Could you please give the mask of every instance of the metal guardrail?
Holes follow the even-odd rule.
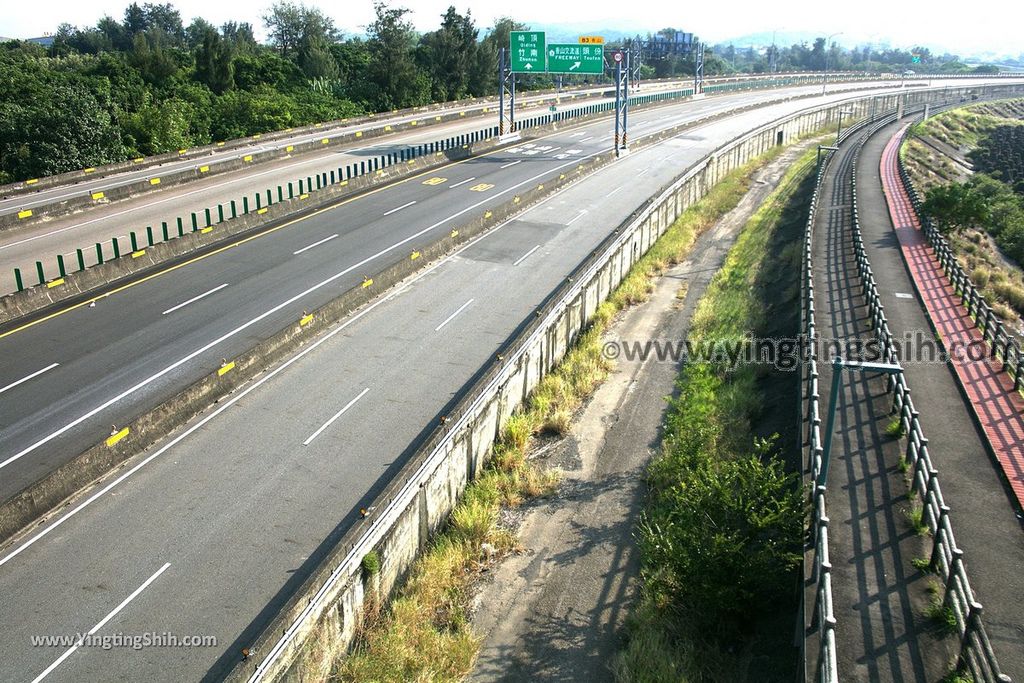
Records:
[[[924,510],[923,518],[934,538],[929,566],[942,581],[944,590],[942,605],[953,609],[960,638],[959,663],[969,669],[975,681],[1010,683],[1010,677],[1001,672],[983,622],[983,607],[976,599],[970,585],[966,569],[963,550],[957,546],[950,518],[950,510],[943,497],[937,471],[930,458],[928,443],[919,421],[919,413],[914,408],[909,385],[903,371],[888,377],[889,390],[893,395],[894,409],[907,436],[906,460],[912,472],[911,488],[920,496]],[[853,199],[851,211],[853,240],[858,270],[873,329],[882,346],[882,362],[899,364],[899,359],[863,242],[857,207],[857,187],[856,168],[863,142],[890,121],[883,121],[874,125],[862,136],[855,154],[851,177]]]
[[[1019,339],[1009,332],[959,263],[947,240],[922,209],[922,201],[901,157],[897,154],[900,179],[911,200],[912,206],[927,240],[934,251],[947,277],[981,333],[984,341],[988,343],[993,353],[1003,362],[1004,368],[1013,380],[1015,390],[1020,390],[1024,384],[1024,356]],[[901,144],[906,140],[907,134],[906,130],[901,137]]]
[[[805,229],[801,281],[803,330],[810,350],[808,361],[802,368],[806,407],[803,418],[807,425],[808,461],[812,481],[818,481],[821,472],[823,445],[821,434],[819,375],[817,364],[817,333],[814,302],[813,265],[813,229],[822,181],[832,156],[831,150],[819,168]],[[812,578],[817,585],[815,622],[819,630],[819,644],[816,680],[822,683],[838,683],[835,629],[836,625],[832,597],[831,568],[828,549],[828,518],[826,512],[826,486],[822,485],[814,488],[811,525],[814,541],[814,567]]]
[[[807,431],[807,465],[812,481],[819,482],[823,461],[823,443],[821,428],[818,360],[817,356],[818,338],[815,313],[813,272],[814,224],[819,202],[821,186],[834,152],[830,149],[820,165],[810,203],[804,236],[801,282],[801,329],[808,343],[808,362],[801,367],[804,387],[801,399],[807,408],[801,412]],[[837,623],[834,611],[828,536],[829,521],[826,508],[826,485],[818,485],[814,487],[810,523],[814,541],[814,566],[811,580],[817,584],[815,612],[812,624],[818,627],[819,643],[815,679],[821,683],[838,683],[837,649],[835,630]],[[837,138],[837,147],[877,118],[872,117],[855,123]],[[883,112],[881,116],[891,116],[890,112]]]

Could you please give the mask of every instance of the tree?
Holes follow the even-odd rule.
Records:
[[[438,101],[454,100],[465,96],[468,90],[472,71],[477,65],[477,30],[469,12],[464,15],[458,14],[452,5],[442,17],[441,27],[436,31],[424,35],[421,40],[420,53],[422,63],[432,79],[433,100]]]
[[[202,44],[198,47],[195,53],[196,69],[196,78],[209,87],[211,91],[219,95],[234,87],[234,72],[232,46],[222,39],[217,31],[209,30],[203,38]]]
[[[225,41],[229,42],[235,51],[254,51],[257,47],[257,43],[253,31],[252,25],[246,22],[238,22],[230,21],[223,24],[221,28],[221,34]]]
[[[371,56],[370,67],[370,79],[378,88],[377,102],[381,109],[395,109],[421,104],[428,99],[429,81],[417,67],[412,54],[412,47],[415,37],[411,23],[403,18],[410,11],[405,8],[392,8],[378,1],[375,5],[376,20],[366,29],[369,35],[368,48]]]
[[[940,229],[958,231],[977,225],[985,221],[989,213],[988,206],[983,194],[967,184],[951,183],[934,187],[928,190],[922,210],[936,221]]]
[[[496,20],[493,26],[478,46],[476,63],[471,73],[469,88],[471,94],[478,96],[493,95],[497,93],[497,87],[498,53],[500,48],[509,46],[510,38],[510,32],[514,30],[528,30],[528,26],[517,22],[509,17],[501,17]]]
[[[284,0],[275,3],[263,18],[264,23],[269,32],[272,44],[285,56],[295,56],[304,43],[317,43],[328,44],[337,40],[338,32],[332,19],[324,14],[318,9]]]

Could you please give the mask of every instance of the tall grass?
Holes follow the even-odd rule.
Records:
[[[752,673],[754,658],[773,660],[756,642],[779,625],[772,615],[791,598],[800,557],[803,509],[796,475],[786,473],[771,439],[757,439],[752,423],[764,398],[759,382],[764,371],[748,365],[732,370],[715,363],[689,363],[682,368],[677,383],[679,394],[670,407],[662,449],[647,471],[650,494],[637,534],[641,565],[640,601],[629,621],[628,642],[613,664],[617,679],[624,681],[702,681],[772,679],[771,666]],[[741,338],[766,328],[767,301],[795,298],[795,291],[766,288],[763,278],[771,259],[791,260],[796,270],[798,251],[777,243],[777,233],[788,220],[787,207],[802,201],[801,187],[813,170],[814,152],[807,152],[790,168],[780,185],[747,223],[697,308],[689,336],[695,342]]]
[[[468,599],[473,580],[490,564],[517,547],[514,534],[498,524],[500,506],[517,506],[527,499],[554,491],[558,475],[542,471],[526,457],[532,441],[540,434],[567,434],[574,414],[610,371],[611,365],[601,352],[601,338],[619,311],[649,297],[652,278],[686,257],[698,237],[739,203],[751,185],[751,176],[782,152],[779,147],[725,176],[700,202],[687,209],[639,261],[608,300],[599,307],[589,325],[554,372],[541,379],[524,406],[508,420],[483,474],[467,487],[448,524],[416,562],[408,580],[387,608],[369,615],[350,654],[336,653],[331,677],[344,681],[461,680],[471,669],[480,643],[468,627]],[[485,542],[494,547],[494,554],[484,553],[481,547]]]

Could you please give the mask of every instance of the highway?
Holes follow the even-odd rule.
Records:
[[[135,230],[144,243],[146,226],[152,226],[160,240],[161,222],[167,222],[173,231],[179,216],[190,229],[192,211],[200,215],[207,209],[236,200],[241,207],[241,197],[247,196],[254,202],[254,194],[305,179],[349,165],[406,149],[413,146],[486,129],[498,125],[496,115],[429,126],[419,130],[392,134],[361,145],[345,145],[261,163],[110,203],[97,203],[87,209],[61,217],[0,231],[0,294],[16,291],[15,268],[19,268],[26,286],[38,284],[36,261],[42,261],[46,279],[58,277],[56,256],[62,254],[69,270],[77,269],[77,249],[82,249],[86,266],[98,263],[95,245],[101,242],[105,260],[113,255],[111,240],[116,238],[122,254],[130,250],[129,233]],[[236,158],[256,152],[255,147],[218,153],[217,157],[173,163],[164,168],[114,175],[85,186],[61,187],[0,202],[0,213],[53,201],[60,196],[77,196],[167,172],[181,166],[191,168]],[[775,90],[762,93],[715,96],[715,111],[731,107],[748,97],[779,97]],[[564,99],[558,110],[566,111],[607,101],[601,97],[576,100]],[[640,92],[645,94],[684,84],[656,83],[645,86]],[[301,142],[300,138],[290,138],[273,143],[277,148]],[[527,108],[521,116],[535,116],[540,110]],[[336,135],[349,135],[356,127],[341,129]],[[817,86],[806,86],[801,92],[814,93]],[[832,88],[858,87],[859,84],[841,85]],[[318,131],[315,137],[331,137]],[[371,126],[378,127],[384,122],[374,122]]]
[[[11,361],[0,367],[0,411],[4,427],[0,436],[0,500],[4,500],[109,435],[112,425],[123,425],[219,367],[222,359],[235,357],[374,272],[436,238],[440,234],[557,171],[610,148],[607,119],[421,175],[350,200],[331,209],[198,260],[185,267],[142,282],[88,307],[81,306],[23,329],[0,334],[0,352]],[[631,126],[633,137],[749,102],[753,98],[774,99],[779,93],[767,92],[707,99],[634,114]],[[825,101],[814,97],[764,109],[775,116]]]
[[[44,672],[47,680],[184,680],[226,668],[315,562],[330,538],[346,529],[359,505],[380,488],[446,406],[576,264],[651,193],[723,141],[781,115],[844,97],[833,96],[777,104],[720,120],[625,157],[477,240],[340,324],[292,359],[134,460],[81,500],[0,553],[0,616],[7,627],[0,637],[0,680],[32,680]],[[606,120],[455,165],[379,190],[118,293],[92,307],[79,308],[1,338],[0,348],[11,361],[0,370],[0,408],[4,421],[1,495],[5,497],[82,446],[105,437],[111,425],[140,412],[240,350],[360,281],[365,270],[375,270],[459,222],[461,218],[609,147]],[[32,647],[31,636],[71,635],[95,628],[97,634],[163,632],[217,636],[216,647],[131,649]],[[633,116],[633,137],[705,114],[700,106],[719,106],[716,98]]]

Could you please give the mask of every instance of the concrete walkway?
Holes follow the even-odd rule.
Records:
[[[904,360],[904,368],[934,464],[938,469],[944,497],[951,510],[951,519],[958,545],[964,550],[966,567],[977,598],[985,606],[985,623],[1001,666],[1016,681],[1024,681],[1024,536],[1014,497],[1003,481],[998,465],[992,458],[950,367],[939,363],[914,363]],[[925,338],[934,338],[924,306],[917,298],[885,200],[880,173],[880,161],[886,144],[901,126],[894,124],[864,145],[858,170],[858,205],[864,242],[892,333],[898,340],[907,334],[921,332]]]
[[[904,476],[899,469],[900,443],[884,433],[891,416],[891,401],[883,379],[876,374],[846,373],[839,392],[828,490],[829,533],[839,677],[840,681],[937,681],[948,671],[952,652],[947,642],[934,636],[922,615],[929,600],[926,577],[912,567],[911,559],[927,556],[930,543],[912,530],[907,514],[911,507]],[[821,338],[841,341],[844,358],[851,358],[851,349],[874,338],[857,272],[850,227],[852,195],[849,172],[853,161],[852,145],[839,152],[824,180],[814,231],[815,302]],[[829,406],[832,350],[821,350],[819,366],[823,410]],[[811,591],[808,614],[815,598]],[[816,653],[807,653],[812,664]]]

